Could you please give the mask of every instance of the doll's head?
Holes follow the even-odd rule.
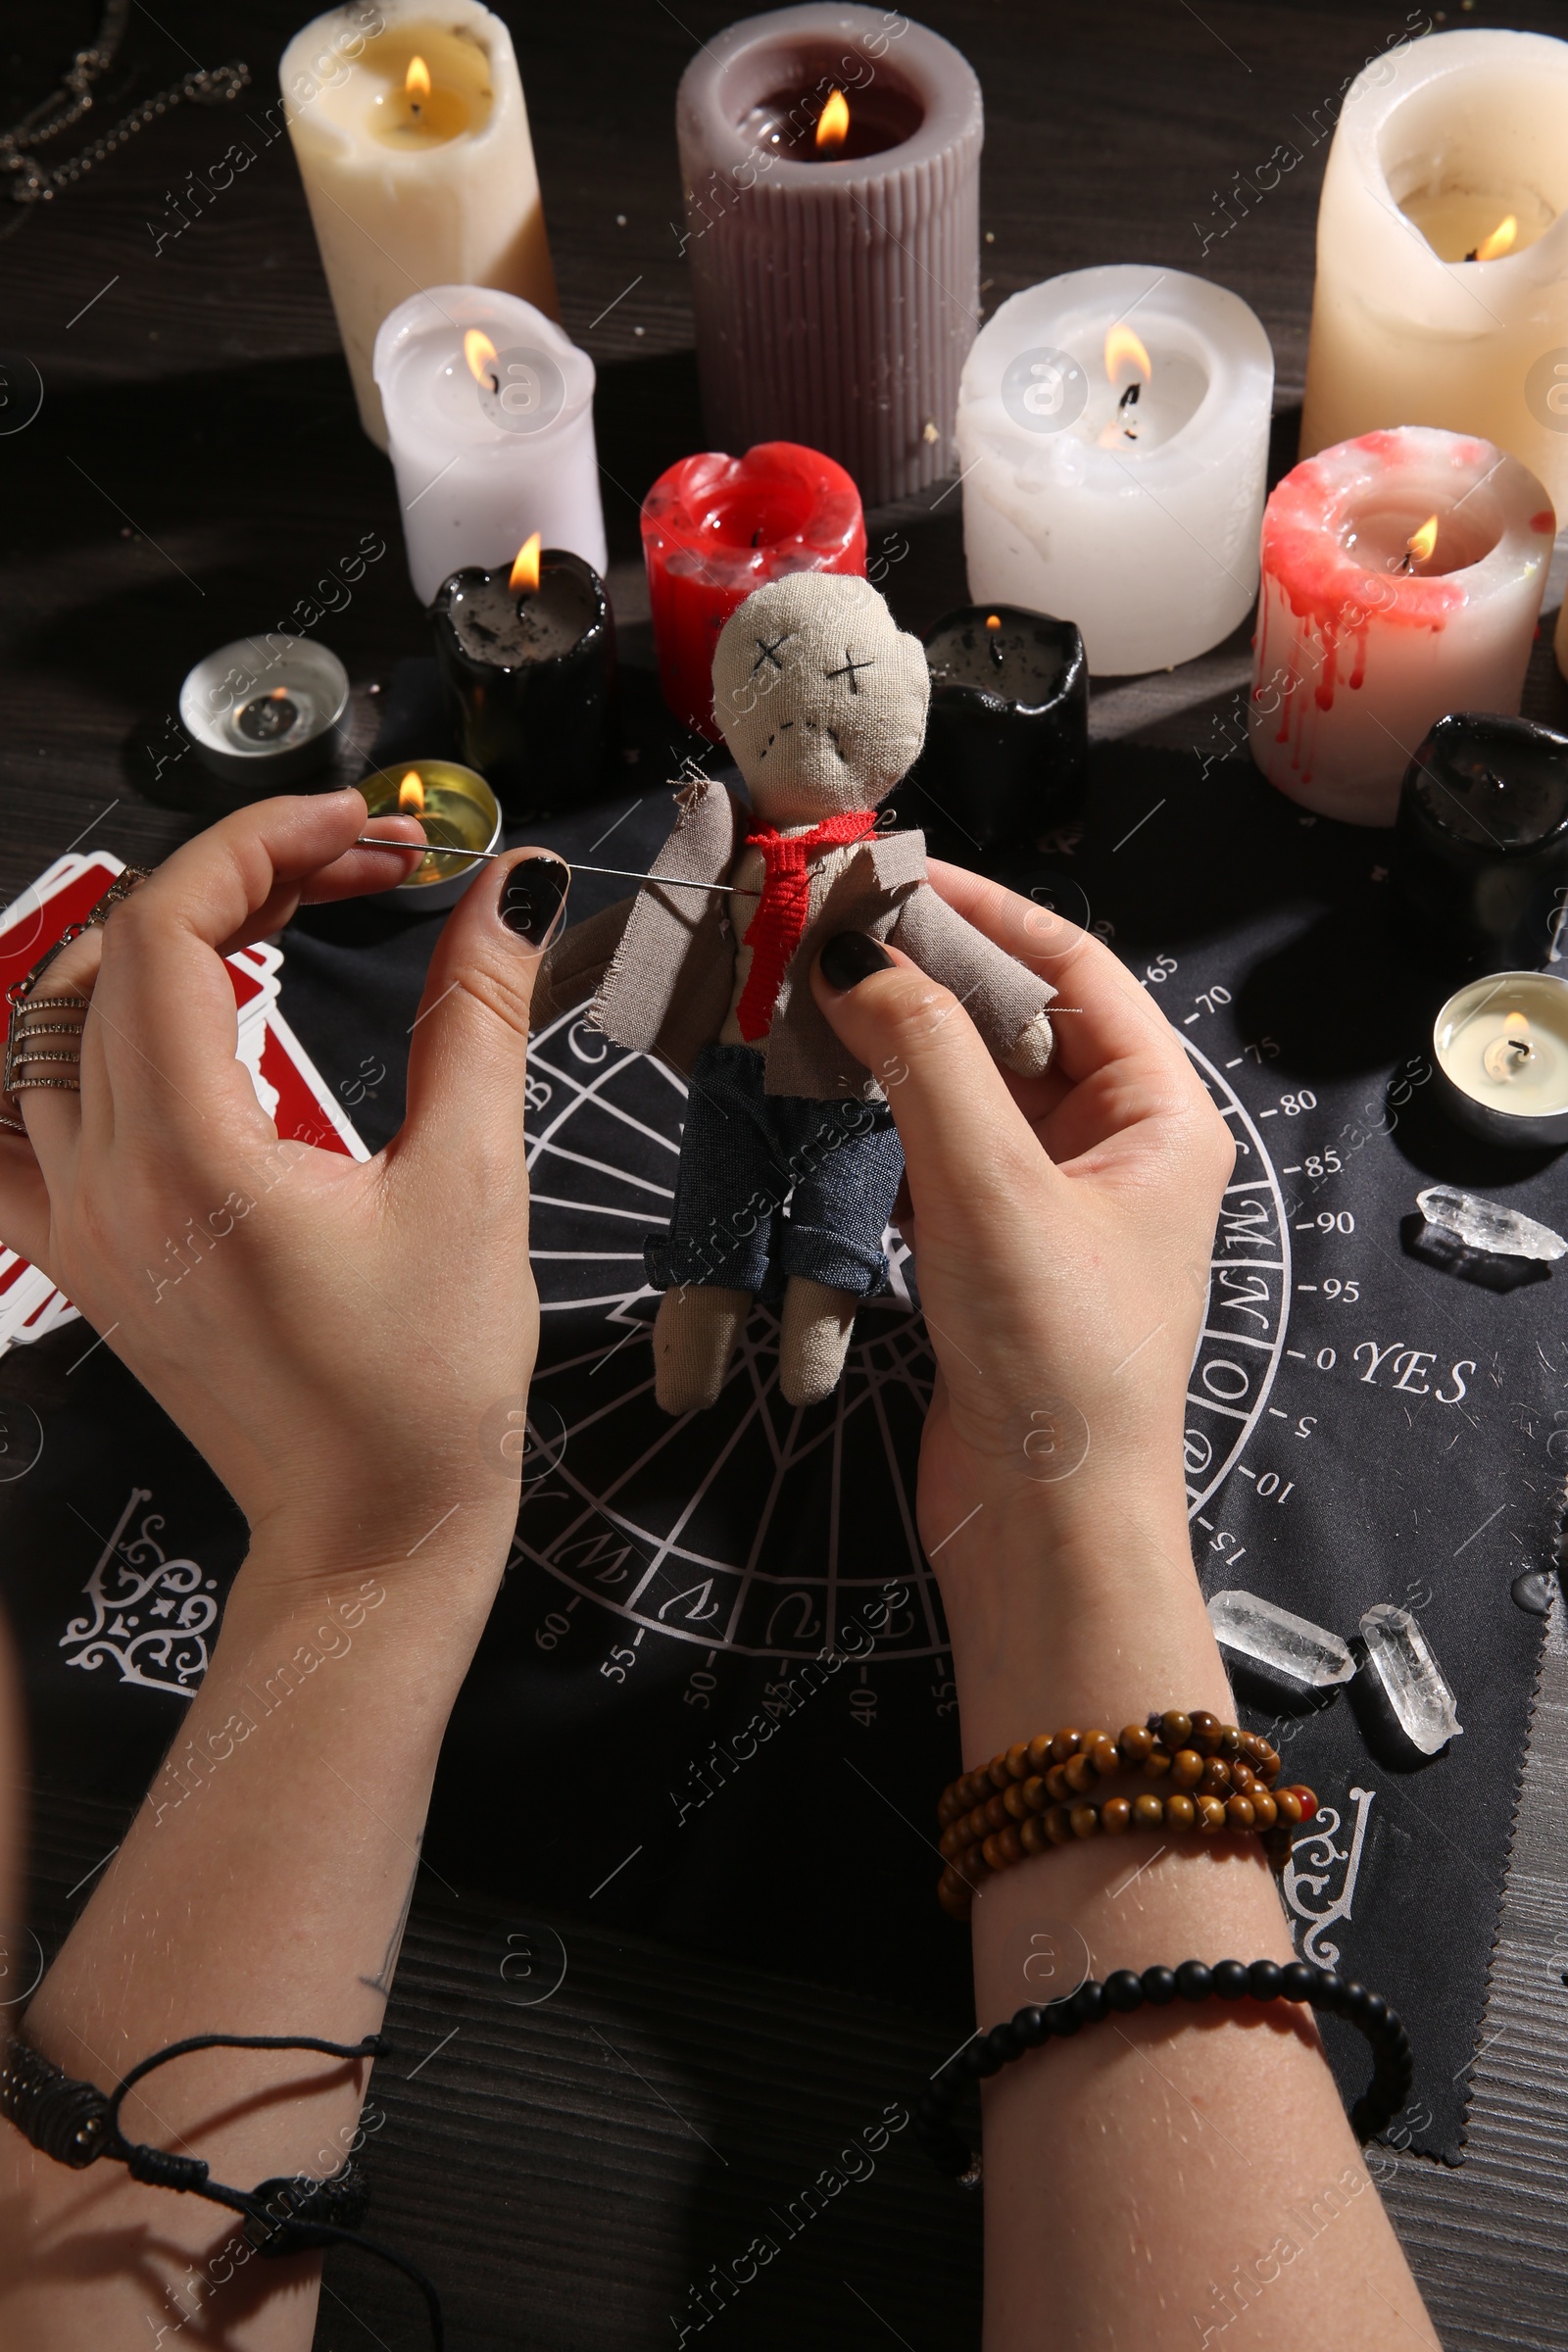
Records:
[[[712,669],[716,717],[760,817],[778,825],[800,824],[877,805],[911,766],[923,743],[930,675],[919,640],[899,630],[881,595],[863,578],[804,571],[770,583],[754,592],[728,619],[719,637]]]

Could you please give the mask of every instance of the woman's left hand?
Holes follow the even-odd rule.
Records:
[[[517,906],[532,891],[534,932],[548,931],[567,869],[552,858],[511,881],[528,853],[478,874],[439,940],[411,1044],[406,1125],[368,1163],[278,1138],[236,1055],[236,1004],[222,956],[282,926],[300,904],[384,888],[399,870],[391,854],[353,846],[368,824],[365,800],[350,791],[266,802],[231,815],[189,843],[51,966],[44,990],[91,993],[79,1065],[80,1092],[27,1091],[19,1098],[28,1136],[0,1136],[0,1235],[52,1277],[215,1467],[273,1561],[318,1562],[323,1570],[448,1556],[498,1574],[516,1510],[525,1396],[538,1340],[537,1300],[528,1265],[523,1116],[529,999],[541,943],[518,926]],[[462,1546],[420,1545],[449,1521]]]

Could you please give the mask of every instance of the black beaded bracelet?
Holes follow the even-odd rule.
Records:
[[[987,2079],[1029,2050],[1148,2005],[1163,2008],[1180,1999],[1196,2004],[1208,1999],[1302,2002],[1346,2020],[1361,2033],[1374,2049],[1374,2077],[1350,2113],[1351,2125],[1361,2145],[1380,2134],[1407,2102],[1414,2079],[1410,2043],[1399,2017],[1381,1996],[1332,1971],[1304,1962],[1224,1960],[1212,1966],[1191,1959],[1179,1966],[1115,1971],[1102,1982],[1091,1979],[1062,2000],[1021,2008],[1013,2018],[975,2037],[940,2070],[913,2109],[915,2139],[942,2173],[972,2187],[981,2178],[980,2161],[952,2120],[953,2104],[966,2082]]]
[[[188,2037],[141,2061],[107,2094],[92,2082],[74,2080],[30,2045],[13,2039],[0,2050],[0,2111],[41,2154],[75,2171],[104,2158],[121,2161],[140,2183],[194,2194],[241,2215],[245,2239],[263,2256],[283,2257],[342,2244],[356,2246],[393,2265],[417,2287],[425,2302],[435,2352],[445,2344],[439,2293],[427,2277],[400,2254],[359,2233],[369,2193],[363,2173],[350,2161],[325,2180],[281,2176],[244,2191],[213,2180],[205,2159],[127,2140],[120,2128],[120,2106],[135,2084],[159,2066],[191,2052],[212,2047],[312,2051],[345,2060],[390,2055],[391,2044],[377,2034],[351,2045],[315,2037],[206,2035]]]

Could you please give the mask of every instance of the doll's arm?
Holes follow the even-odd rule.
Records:
[[[1046,1008],[1056,992],[949,907],[924,882],[902,903],[887,936],[934,980],[947,987],[961,1001],[994,1055],[1003,1065],[1022,1075],[1036,1075],[1045,1069],[1053,1053],[1054,1036]]]
[[[536,1035],[562,1014],[594,996],[619,944],[636,900],[630,896],[564,931],[541,961],[532,996],[531,1026]]]

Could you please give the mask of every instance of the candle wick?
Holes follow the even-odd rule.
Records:
[[[1407,549],[1393,567],[1396,574],[1408,574],[1413,571],[1414,564],[1414,558],[1413,551]]]

